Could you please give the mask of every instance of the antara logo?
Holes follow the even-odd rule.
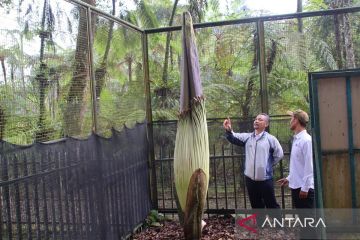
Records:
[[[242,219],[239,219],[237,222],[238,225],[254,233],[257,233],[256,229],[252,228],[252,227],[245,224],[245,222],[250,221],[252,221],[252,224],[255,225],[256,225],[256,214],[254,214],[250,216]]]
[[[273,228],[278,227],[286,227],[293,228],[298,227],[307,228],[305,227],[317,228],[318,226],[326,228],[326,226],[325,221],[321,218],[317,219],[313,218],[306,218],[302,219],[297,217],[295,218],[291,218],[288,217],[284,218],[272,218],[272,222],[270,218],[266,218],[261,226],[262,228],[267,227]],[[257,214],[252,214],[251,216],[241,219],[238,220],[237,223],[240,227],[242,227],[251,232],[256,233],[257,233],[257,231],[254,227],[256,226],[256,218]],[[250,221],[250,225],[246,224],[246,223]]]
[[[262,223],[262,227],[266,227],[267,226],[272,228],[277,227],[287,227],[291,228],[300,227],[304,228],[308,227],[315,228],[319,226],[320,225],[325,228],[326,228],[326,224],[322,218],[319,218],[317,221],[313,218],[305,218],[302,220],[299,218],[284,218],[276,219],[278,218],[273,218],[271,223],[270,218],[266,218],[263,224]]]

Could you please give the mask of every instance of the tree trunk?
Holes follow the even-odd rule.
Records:
[[[165,50],[165,54],[163,71],[162,80],[164,84],[164,87],[166,87],[168,79],[168,65],[170,49],[171,33],[172,32],[168,32],[167,34]],[[172,26],[174,18],[176,11],[177,5],[179,0],[175,0],[172,11],[169,23],[169,26]],[[166,96],[166,91],[165,93],[165,98]]]
[[[41,42],[40,43],[40,65],[36,78],[39,88],[39,116],[37,126],[38,128],[35,135],[35,140],[38,141],[43,141],[47,140],[46,132],[45,127],[45,95],[46,89],[48,85],[48,80],[46,77],[47,65],[43,62],[44,58],[45,44],[45,40],[48,36],[48,34],[45,30],[45,26],[46,14],[48,11],[48,1],[44,0],[43,12],[42,19],[40,35]]]
[[[266,66],[267,74],[270,74],[272,70],[275,60],[277,52],[277,42],[273,39],[271,39],[271,47],[269,51]]]
[[[303,23],[302,18],[298,18],[297,21],[298,19],[298,32],[301,33],[303,32]],[[302,0],[297,0],[297,13],[301,13],[302,11]]]
[[[73,76],[70,85],[70,87],[67,98],[67,104],[66,109],[64,114],[64,118],[65,136],[73,136],[80,135],[81,131],[81,127],[83,120],[83,115],[81,110],[84,103],[85,95],[86,88],[89,83],[90,79],[89,72],[89,63],[88,59],[89,55],[89,49],[93,46],[88,46],[89,31],[95,32],[95,16],[93,13],[92,18],[93,20],[91,24],[90,29],[87,28],[87,18],[86,11],[80,8],[79,13],[80,14],[79,21],[79,25],[77,37],[77,41],[75,53],[75,59]],[[95,0],[87,0],[83,1],[91,5],[95,6]]]
[[[5,112],[0,104],[0,140],[3,140],[5,135],[5,125],[6,121],[5,116]]]
[[[347,69],[356,67],[354,50],[353,41],[350,23],[349,16],[348,14],[339,14],[334,17],[335,36],[336,40],[336,51],[337,61],[340,69],[345,68]],[[331,8],[342,8],[351,6],[353,0],[339,0],[331,2]]]
[[[256,46],[257,45],[258,37],[258,33],[256,32],[255,31],[253,39],[254,47],[254,52],[251,70],[250,69],[250,74],[251,74],[248,79],[246,91],[245,95],[245,99],[241,107],[242,109],[242,117],[243,119],[247,119],[249,117],[250,111],[250,105],[252,98],[253,91],[255,82],[255,78],[256,79],[253,75],[258,66],[259,59],[258,58],[258,50]]]
[[[111,43],[113,37],[113,33],[114,21],[110,20],[109,29],[106,47],[103,58],[102,62],[100,65],[100,67],[95,70],[96,90],[96,97],[100,97],[101,92],[105,82],[105,77],[107,70],[107,61],[110,49]],[[112,0],[112,5],[113,9],[112,11],[112,15],[115,15],[115,10],[116,12],[115,5],[115,0]]]
[[[344,30],[344,44],[346,56],[346,68],[348,69],[357,67],[356,66],[355,61],[355,57],[353,43],[351,28],[350,24],[349,15],[347,14],[343,14]]]
[[[334,26],[335,36],[336,54],[336,58],[337,64],[340,70],[341,69],[343,68],[343,57],[341,49],[341,41],[342,43],[341,37],[340,22],[339,18],[341,17],[341,16],[337,14],[335,15],[334,16]]]
[[[0,59],[3,73],[5,85],[7,85],[6,71],[5,62],[5,56],[0,56]]]

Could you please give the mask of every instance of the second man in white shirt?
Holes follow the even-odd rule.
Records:
[[[312,147],[312,137],[307,133],[306,128],[309,118],[307,113],[299,109],[293,112],[287,112],[291,115],[290,128],[294,133],[294,136],[291,150],[290,161],[290,170],[288,178],[283,178],[277,181],[282,186],[289,184],[290,189],[291,187],[292,198],[295,208],[314,208],[315,203],[314,192],[313,160]]]

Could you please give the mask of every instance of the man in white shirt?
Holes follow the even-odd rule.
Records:
[[[306,130],[306,126],[309,120],[308,114],[300,109],[293,112],[287,112],[291,115],[290,128],[294,133],[294,136],[291,150],[290,161],[290,170],[288,178],[283,178],[277,181],[282,186],[289,184],[292,194],[292,198],[295,208],[314,208],[315,201],[314,200],[314,188],[313,165],[312,143],[312,139]]]

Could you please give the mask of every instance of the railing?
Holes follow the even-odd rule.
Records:
[[[209,186],[206,205],[206,213],[211,214],[221,214],[234,213],[236,209],[246,209],[251,208],[245,186],[244,167],[245,156],[244,155],[244,148],[229,144],[224,137],[224,133],[222,127],[222,119],[210,119],[208,123],[210,143],[210,173]],[[169,121],[165,122],[154,122],[154,130],[155,160],[157,184],[157,201],[159,211],[165,213],[177,213],[176,201],[174,195],[175,191],[173,175],[173,161],[174,143],[176,131],[176,121]],[[283,116],[276,116],[272,118],[269,131],[278,138],[284,150],[284,158],[274,168],[274,180],[287,176],[289,163],[291,131],[288,126],[289,117]],[[281,207],[287,209],[292,208],[291,193],[288,188],[282,188],[275,184],[275,193],[277,200]],[[241,121],[238,119],[232,119],[235,131],[242,128],[242,131],[251,131],[252,120]]]

